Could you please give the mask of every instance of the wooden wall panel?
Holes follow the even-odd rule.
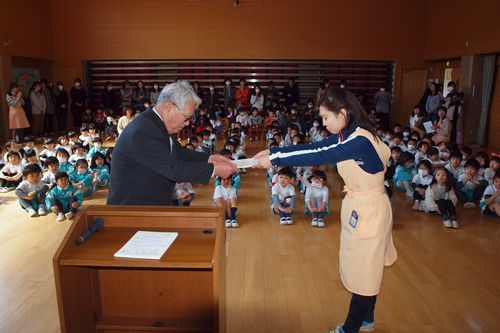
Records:
[[[497,150],[497,152],[500,152],[500,59],[497,63],[497,67],[495,83],[491,106],[489,116],[488,127],[489,125],[488,136],[488,145],[489,147]]]
[[[81,71],[81,60],[132,59],[254,59],[392,60],[412,66],[420,65],[423,53],[420,48],[401,47],[401,41],[411,40],[414,45],[423,45],[424,8],[417,2],[399,2],[380,0],[375,7],[368,1],[272,0],[264,1],[250,0],[242,1],[239,7],[235,8],[231,0],[198,1],[172,0],[129,1],[117,0],[100,1],[95,0],[77,1],[51,0],[54,41],[54,75]],[[65,77],[66,84],[71,83],[72,77]]]
[[[53,58],[52,30],[51,19],[50,0],[25,0],[21,1],[5,0],[0,0],[0,54],[15,56],[34,58],[49,59]],[[11,45],[3,45],[7,40],[11,40]]]
[[[500,26],[498,23],[498,13],[500,13],[500,1],[496,0],[483,0],[476,2],[472,2],[468,0],[427,0],[426,20],[425,53],[425,59],[441,59],[449,57],[459,57],[463,55],[490,53],[495,53],[500,51]]]

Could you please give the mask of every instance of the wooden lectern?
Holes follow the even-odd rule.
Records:
[[[65,237],[53,260],[58,301],[61,331],[70,333],[109,332],[225,332],[225,229],[223,223],[223,211],[217,208],[190,207],[119,206],[90,206],[77,216]],[[113,255],[139,230],[153,231],[178,232],[178,237],[160,260],[118,259]],[[96,217],[104,219],[104,228],[94,234],[82,245],[75,245],[75,239],[84,232]]]

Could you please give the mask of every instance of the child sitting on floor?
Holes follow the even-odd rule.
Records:
[[[307,209],[305,213],[309,212],[312,218],[311,226],[315,227],[316,226],[321,228],[325,227],[325,223],[323,219],[328,213],[329,194],[329,190],[326,186],[326,175],[323,171],[314,171],[307,181],[311,184],[307,188],[305,195],[305,201]]]
[[[15,191],[15,193],[19,199],[19,203],[24,210],[28,212],[29,218],[38,215],[42,216],[47,214],[45,204],[46,194],[49,190],[47,185],[41,181],[42,175],[42,170],[36,163],[25,167],[23,171],[23,181],[18,186]]]
[[[292,215],[294,211],[295,202],[295,190],[291,183],[294,175],[292,169],[286,167],[282,168],[278,171],[278,178],[276,184],[273,185],[271,190],[272,196],[272,203],[271,207],[274,213],[280,215],[280,225],[289,225],[293,224]]]
[[[77,213],[78,207],[83,203],[83,196],[81,192],[71,184],[69,182],[69,175],[65,172],[58,172],[55,177],[57,186],[53,187],[48,193],[46,199],[46,207],[57,215],[56,221],[60,222],[66,219],[70,219]]]
[[[215,189],[213,198],[214,200],[214,205],[219,207],[223,207],[226,215],[225,226],[235,228],[240,227],[236,220],[237,206],[237,194],[236,189],[232,186],[231,182],[231,178],[227,178],[220,178],[220,184]]]

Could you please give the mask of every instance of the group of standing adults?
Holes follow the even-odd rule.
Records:
[[[67,131],[68,111],[71,111],[73,118],[73,126],[78,127],[81,125],[82,117],[85,107],[87,96],[80,79],[75,79],[73,86],[68,94],[62,82],[58,82],[56,86],[44,80],[33,82],[28,95],[24,97],[18,83],[14,82],[10,84],[6,99],[9,106],[9,129],[12,130],[12,136],[15,141],[20,143],[24,137],[26,129],[30,129],[33,135],[38,136],[53,133],[56,128],[61,132]]]

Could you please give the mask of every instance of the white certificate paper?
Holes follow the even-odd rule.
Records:
[[[237,168],[241,169],[242,168],[250,168],[254,167],[257,163],[257,160],[256,160],[252,158],[248,158],[248,159],[235,160],[231,161],[235,164]]]
[[[114,254],[114,257],[121,258],[153,259],[159,260],[171,245],[179,234],[175,232],[160,232],[138,231],[121,249]]]
[[[426,121],[428,122],[424,122],[423,125],[425,129],[426,133],[433,133],[434,131],[434,129],[432,127],[433,125],[431,121]]]

